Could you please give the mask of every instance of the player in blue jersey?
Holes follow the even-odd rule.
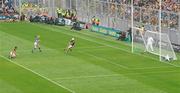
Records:
[[[34,45],[34,49],[33,47],[32,52],[33,54],[35,50],[38,49],[39,49],[39,52],[43,52],[42,51],[40,47],[40,36],[36,35],[35,38]]]

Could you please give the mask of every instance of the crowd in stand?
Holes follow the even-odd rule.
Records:
[[[167,11],[180,12],[180,5],[179,7],[180,3],[179,1],[179,3],[175,0],[162,0],[161,6],[162,8],[162,10]],[[136,0],[137,3],[135,4],[146,8],[147,7],[151,7],[153,9],[159,9],[159,0],[148,0],[145,2],[140,1],[142,0]]]
[[[180,10],[180,1],[176,0],[162,0],[161,4],[162,10],[169,11],[179,12]],[[150,7],[153,9],[159,9],[159,1],[161,0],[134,0],[134,6],[145,7],[143,8]],[[109,2],[121,4],[130,4],[131,2],[131,0],[109,0]],[[101,1],[105,1],[107,0],[103,0]]]
[[[2,6],[3,14],[5,15],[9,15],[13,13],[15,13],[14,7],[12,6],[12,2],[8,0],[5,0]]]
[[[141,22],[145,24],[158,25],[158,15],[159,17],[158,9],[160,8],[159,5],[159,0],[134,0],[134,4],[133,2],[135,8],[134,9],[134,20],[136,21],[140,21],[141,18]],[[176,0],[162,0],[161,6],[162,10],[162,26],[167,26],[173,28],[177,28],[178,26],[179,16],[178,12],[180,12],[180,2],[179,2]],[[115,9],[119,10],[117,11],[119,15],[117,16],[120,18],[124,18],[122,17],[129,19],[131,18],[131,11],[128,5],[131,4],[131,0],[107,0],[111,3],[111,13],[114,14],[115,14]],[[101,0],[104,1],[108,1],[106,0]],[[115,8],[116,6],[117,4],[117,8]]]
[[[2,9],[0,13],[1,16],[4,16],[9,19],[13,19],[14,20],[19,18],[19,15],[17,11],[15,11],[15,10],[12,3],[13,3],[12,0],[3,0],[2,7]]]

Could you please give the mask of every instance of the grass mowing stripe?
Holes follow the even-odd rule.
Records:
[[[12,61],[12,60],[9,59],[1,55],[0,56],[1,57],[16,65],[21,67],[39,76],[49,81],[58,86],[63,88],[72,93],[76,93],[76,92],[58,83],[44,76],[43,76],[40,74],[22,65]]]
[[[174,68],[174,66],[170,66],[169,64],[168,66],[159,66],[159,67],[140,67],[140,68],[129,68],[130,67],[124,66],[124,65],[116,64],[116,63],[111,62],[110,60],[107,59],[105,59],[101,57],[96,56],[89,53],[88,53],[86,51],[97,51],[97,49],[94,49],[94,50],[85,50],[85,51],[83,50],[83,54],[86,54],[88,56],[94,57],[98,59],[100,59],[103,60],[107,62],[108,61],[108,64],[109,62],[112,64],[126,69],[130,69],[130,70],[138,70],[139,69],[140,70],[140,69],[143,70],[144,69],[145,70],[145,69]],[[98,50],[104,50],[104,49],[98,49]],[[77,52],[79,52],[78,50]],[[80,51],[82,53],[82,51]],[[86,53],[85,53],[86,52]]]
[[[179,73],[179,71],[155,71],[157,72],[152,72],[138,73],[131,73],[123,74],[119,74],[105,75],[101,75],[87,76],[80,76],[70,77],[56,78],[53,79],[57,80],[66,80],[75,79],[79,79],[92,78],[97,78],[110,77],[118,77],[122,75],[137,75],[150,74],[157,74],[170,73]]]
[[[104,61],[119,67],[126,69],[128,69],[128,67],[123,65],[118,64],[113,62],[110,62],[112,61],[101,57],[99,57],[89,53],[81,52],[82,53],[95,58],[97,59],[104,60]]]
[[[18,52],[27,52],[25,53],[29,52],[33,52],[32,51],[31,49],[25,49],[23,50],[18,50]],[[43,51],[55,51],[55,49],[40,49]],[[11,52],[8,50],[1,50],[4,52]]]
[[[99,57],[89,53],[87,53],[87,52],[85,53],[84,51],[83,54],[89,55],[87,55],[99,59],[103,60],[111,64],[118,66],[117,66],[125,69],[137,70],[137,69],[155,69],[155,68],[171,68],[172,66],[161,66],[161,67],[129,68],[129,67],[111,62],[110,60],[107,59],[105,59],[101,57]],[[91,50],[92,51],[92,50]],[[82,52],[81,53],[82,53]]]
[[[76,49],[96,49],[94,50],[101,48],[106,48],[106,46],[99,46],[95,47],[77,47]],[[33,50],[28,49],[24,49],[22,50],[18,50],[18,52],[31,52]],[[54,49],[40,49],[43,51],[53,51],[54,52],[58,50]],[[9,50],[0,50],[4,52],[9,52]],[[66,49],[64,48],[58,48],[61,49]],[[91,51],[92,51],[93,50],[91,50]]]
[[[100,43],[101,42],[94,41],[87,38],[84,38],[85,37],[79,36],[79,35],[76,35],[78,37],[82,39],[87,40],[87,41],[93,42],[98,44],[105,45],[105,46],[111,47],[111,48],[118,49],[120,50],[128,53],[132,53],[133,52],[127,51],[127,50],[110,45],[109,44],[107,45],[108,44]],[[45,28],[51,30],[51,31],[59,32],[67,35],[75,36],[73,34],[66,33],[61,31],[57,31],[58,29],[54,28],[52,29],[52,28],[45,27],[43,26],[43,28]],[[159,62],[160,62],[158,59],[154,58],[145,55],[139,54],[138,53],[133,53],[137,55],[142,56],[148,58],[149,59],[155,60]],[[180,67],[179,65],[176,65],[168,62],[161,62],[175,67]],[[70,31],[64,28],[61,28],[67,31]],[[75,33],[81,33],[76,31]],[[38,24],[38,25],[41,25],[41,24]],[[42,28],[41,26],[38,26]],[[95,39],[96,37],[94,37]],[[91,36],[91,35],[89,34]],[[34,24],[33,24],[34,25]],[[37,25],[36,25],[37,26]],[[81,34],[82,34],[82,33]],[[102,39],[102,38],[101,38]],[[103,39],[104,40],[104,39]]]
[[[171,76],[170,72],[167,76],[167,74],[163,74],[141,75],[137,75],[137,77],[132,75],[133,76],[127,76],[125,77],[144,83],[139,87],[143,87],[143,84],[146,85],[150,85],[153,87],[160,89],[164,89],[168,92],[169,92],[168,89],[169,87],[170,93],[177,93],[172,90],[178,90],[178,89],[174,89],[170,87],[175,87],[177,88],[178,82],[176,82],[180,79],[177,79],[177,78],[179,74],[177,73],[172,73],[172,76],[174,75],[175,77],[176,78],[172,77]],[[102,82],[98,82],[100,83],[98,84],[97,80],[102,78],[99,78],[97,79],[95,78],[91,80],[96,83],[93,86],[89,81],[85,79],[85,84],[88,84],[91,86],[85,86],[83,85],[84,83],[79,80],[74,80],[75,82],[68,80],[64,82],[63,80],[59,83],[62,84],[74,90],[77,90],[76,92],[80,92],[78,90],[85,89],[87,92],[87,87],[90,92],[90,87],[94,86],[97,87],[99,91],[102,87],[102,85],[105,85],[104,89],[102,91],[103,93],[103,91],[107,93],[111,92],[111,90],[108,91],[108,87],[113,87],[111,83],[105,84],[103,83],[107,80],[109,80],[109,82],[116,83],[124,83],[122,82],[120,81],[116,82],[112,82],[114,79],[114,77],[110,78],[109,77],[106,79],[102,79]],[[88,75],[110,74],[108,75],[115,74],[120,74],[128,72],[132,72],[125,69],[117,71],[116,69],[118,69],[117,67],[110,64],[103,63],[103,61],[102,59],[102,63],[98,64],[91,62],[94,65],[100,66],[98,67],[93,67],[93,69],[91,69],[96,71],[96,69],[103,67],[108,70],[102,70],[104,71],[101,71],[105,73],[91,73]],[[121,54],[129,54],[127,53],[122,51],[116,50],[113,48],[108,48],[112,50],[113,51],[109,51],[112,55],[109,59],[107,56],[109,55],[108,52],[104,51],[98,51],[96,55],[96,52],[89,52],[95,55],[99,56],[103,58],[106,58],[113,61],[110,62],[115,62],[116,64],[116,61],[113,57],[113,52],[118,53],[119,53],[124,52]],[[48,62],[48,64],[43,67],[48,69],[47,70],[43,72],[43,69],[40,68],[38,72],[40,73],[42,71],[43,73],[47,73],[47,75],[45,74],[41,74],[48,77],[54,74],[52,74],[52,70],[53,71],[57,72],[61,70],[62,72],[66,71],[62,68],[57,68],[60,66],[54,67],[58,69],[57,70],[55,69],[49,70],[48,65],[52,63]],[[57,74],[62,74],[60,75],[54,75],[51,79],[55,81],[57,81],[52,78],[56,77],[60,77],[77,76],[83,76],[87,74],[80,74],[70,75],[64,76],[67,74],[72,74],[70,73],[54,73]],[[85,62],[90,63],[90,61],[94,61],[86,58],[86,55],[82,56],[82,57],[78,55],[79,53],[72,55],[73,56],[81,59]],[[153,60],[144,58],[141,59],[145,59],[149,62],[151,61],[153,67],[156,66],[155,63],[159,66],[165,66],[161,63],[157,62],[153,62]],[[47,30],[48,29],[43,29],[45,32],[48,31],[48,33],[54,33],[60,36],[58,36],[52,38],[59,39],[57,38],[61,36],[65,35],[60,33],[59,34],[53,31]],[[149,66],[145,64],[148,62],[142,62],[137,62],[140,67],[149,67]],[[146,70],[133,70],[134,73],[144,73],[148,71]],[[176,68],[175,69],[160,69],[162,71],[170,71],[174,70],[175,71],[180,69]],[[132,59],[127,65],[129,67],[131,67],[131,64],[136,65],[135,62],[134,64]],[[117,87],[118,92],[117,91],[113,93],[121,93],[123,93],[120,86],[118,89]],[[132,57],[135,61],[137,59],[134,57],[141,57],[139,56],[134,56],[135,55],[131,54],[127,56],[132,56]],[[81,41],[86,41],[81,44],[87,46],[86,42],[88,42],[86,40],[82,40],[77,43],[81,43]],[[104,41],[92,38],[95,40],[102,43],[107,43]],[[54,44],[52,43],[43,43],[46,45],[54,48],[54,47],[49,44]],[[77,83],[82,84],[82,86],[77,88],[76,86]],[[156,70],[157,69],[152,70],[148,70],[150,72],[156,72]],[[131,79],[128,84],[128,82],[124,82],[130,86],[132,85],[130,84],[129,84],[131,81]],[[37,30],[37,27],[29,25],[35,30],[35,27]],[[26,32],[22,33],[22,34],[26,35],[27,34],[28,36],[27,30]],[[134,86],[138,86],[138,83],[133,83]],[[95,44],[97,43],[91,43],[91,42],[87,44],[97,45]],[[56,66],[58,64],[62,65],[64,64],[59,63],[55,63]],[[85,68],[88,68],[89,63],[86,66],[85,64]],[[39,66],[34,67],[34,64],[32,67],[36,69]],[[74,65],[73,65],[69,67],[74,69]],[[31,65],[32,60],[31,62],[29,61],[28,65]],[[164,85],[165,85],[165,88],[159,87]],[[63,32],[65,32],[66,31],[62,31],[64,29],[58,29],[60,30]],[[90,37],[86,36],[88,38],[91,40],[93,40]],[[112,44],[113,45],[111,46],[116,46],[118,44]],[[19,32],[18,28],[15,32]],[[107,42],[110,46],[111,44],[110,42],[109,42]],[[160,83],[160,86],[155,86],[159,84],[157,83]],[[10,32],[8,32],[14,35],[17,35]],[[109,70],[107,71],[111,71],[108,73],[106,73],[106,71]],[[40,29],[36,31],[43,31]],[[87,93],[84,91],[80,93]],[[143,93],[147,91],[141,92],[143,91],[139,91],[142,93]],[[6,30],[12,30],[7,27],[8,29]],[[70,31],[67,31],[67,33],[70,33]],[[69,39],[72,36],[68,36]],[[59,48],[55,48],[55,49],[59,50]],[[109,69],[111,68],[115,68],[115,70],[114,69]],[[97,93],[101,93],[102,92],[95,92]],[[16,34],[18,35],[16,36],[22,36],[20,35]],[[100,86],[97,85],[101,85],[100,88],[98,88]],[[119,51],[120,52],[115,52],[115,51]],[[106,65],[109,65],[107,68]],[[167,66],[171,66],[169,65],[164,65]],[[94,87],[92,90],[95,90]],[[28,32],[30,32],[31,28]],[[53,67],[54,65],[52,65],[52,69]],[[157,71],[159,71],[159,69],[158,68]],[[123,88],[127,87],[123,87],[124,85],[122,86]],[[54,34],[50,35],[53,36]],[[75,34],[76,33],[72,32],[73,33]],[[85,36],[83,35],[82,35],[80,36]],[[63,38],[64,37],[60,38],[63,39]],[[26,38],[24,39],[29,39],[27,38]],[[48,39],[46,38],[45,38],[43,39]],[[121,47],[120,47],[118,48],[123,48]],[[118,56],[120,54],[116,55]],[[25,59],[23,60],[28,60],[26,59]],[[138,87],[134,88],[137,89],[137,88]],[[132,93],[134,91],[130,92]],[[153,82],[151,83],[148,82]],[[75,86],[72,85],[74,84]]]
[[[89,78],[94,78],[105,77],[109,77],[120,76],[122,74],[114,74],[110,75],[101,75],[87,76],[81,76],[69,77],[59,78],[55,78],[53,79],[59,80],[63,80],[72,79],[76,79]]]

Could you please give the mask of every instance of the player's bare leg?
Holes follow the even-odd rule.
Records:
[[[39,52],[42,52],[41,48],[39,46]]]
[[[42,52],[40,45],[38,44],[39,53],[40,52]]]
[[[39,52],[42,52],[41,48],[39,47],[38,46]],[[34,52],[36,49],[37,48],[33,48],[32,51],[33,54]]]
[[[9,59],[13,59],[16,58],[16,55],[11,52],[9,56]]]
[[[67,54],[70,50],[70,49],[69,47],[66,52]]]
[[[33,48],[32,51],[33,54],[34,52],[36,49],[37,48]]]
[[[68,50],[72,51],[72,48],[71,48]]]
[[[68,51],[72,51],[72,48],[67,48],[65,52],[68,53],[70,52]]]
[[[66,53],[68,53],[69,49],[67,48],[65,48],[64,51]]]
[[[9,55],[9,59],[12,59],[12,57],[13,56]]]

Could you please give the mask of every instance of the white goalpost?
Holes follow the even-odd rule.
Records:
[[[156,31],[152,31],[146,30],[148,31],[143,31],[141,28],[133,27],[134,32],[133,35],[133,45],[132,45],[134,52],[146,52],[156,55],[160,57],[160,61],[162,61],[169,60],[167,61],[173,60],[177,60],[177,58],[173,48],[170,40],[168,34],[164,33],[154,32]]]
[[[162,33],[161,24],[161,7],[159,8],[158,15],[158,31],[153,31],[145,30],[143,26],[143,28],[139,27],[135,27],[134,16],[134,6],[133,4],[134,0],[131,0],[131,20],[132,36],[132,53],[134,53],[141,52],[139,53],[147,52],[152,54],[155,55],[159,56],[159,60],[162,61],[178,60],[177,59],[177,58],[173,48],[171,42],[169,38],[169,35],[165,33]],[[159,5],[160,7],[161,5],[161,0],[160,0]]]

